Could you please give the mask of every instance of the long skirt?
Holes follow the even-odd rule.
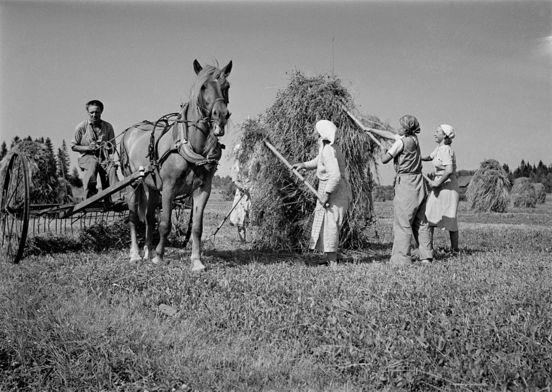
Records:
[[[430,226],[440,227],[449,231],[458,231],[457,212],[459,201],[459,190],[457,176],[453,173],[446,182],[442,184],[440,188],[432,190],[427,201],[426,212],[426,216]]]
[[[413,236],[419,249],[420,259],[429,259],[433,258],[433,253],[431,241],[431,235],[425,213],[427,192],[421,174],[398,174],[395,181],[395,196],[393,201],[394,211],[394,216],[393,229],[394,239],[391,259],[390,262],[396,264],[406,264],[410,262],[411,240]]]
[[[339,235],[343,222],[351,197],[350,190],[348,184],[345,180],[341,180],[338,186],[330,196],[329,205],[326,209],[318,201],[315,209],[310,241],[309,245],[310,249],[315,249],[324,252],[337,252],[339,244]],[[323,192],[326,186],[327,181],[319,180],[318,193]]]

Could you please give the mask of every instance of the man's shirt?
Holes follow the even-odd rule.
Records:
[[[112,147],[108,149],[108,153],[111,154],[115,152],[115,139],[114,130],[111,124],[103,120],[100,120],[100,124],[92,124],[90,120],[85,120],[76,126],[74,140],[71,145],[89,146],[93,142],[99,143],[104,142],[110,142]],[[91,154],[89,153],[82,153],[82,155]]]

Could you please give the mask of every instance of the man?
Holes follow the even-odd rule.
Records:
[[[117,167],[111,155],[116,153],[114,131],[112,125],[105,121],[101,120],[101,115],[103,111],[104,107],[102,102],[98,100],[91,100],[85,105],[89,118],[78,124],[76,128],[74,140],[72,143],[72,150],[81,153],[78,162],[79,166],[84,173],[83,184],[87,199],[97,193],[97,175],[99,174],[103,190],[119,181],[116,173]],[[110,198],[106,198],[106,202],[110,203]]]

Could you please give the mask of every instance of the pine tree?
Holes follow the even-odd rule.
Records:
[[[57,165],[55,156],[53,146],[51,139],[47,137],[44,144],[46,145],[47,151],[47,157],[46,168],[44,168],[50,177],[57,178]]]
[[[7,142],[3,141],[0,148],[0,160],[1,160],[6,156],[8,152],[6,143]]]
[[[61,148],[58,149],[57,160],[57,172],[58,176],[64,178],[68,178],[69,171],[70,167],[70,162],[66,143],[63,139]]]

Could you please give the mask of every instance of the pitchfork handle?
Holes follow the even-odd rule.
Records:
[[[330,205],[328,202],[324,203],[322,201],[319,197],[318,193],[314,187],[300,174],[298,170],[294,168],[277,150],[269,141],[265,139],[264,142],[265,144],[283,164],[290,169],[295,176],[302,182],[306,185],[309,190],[313,193],[321,204],[326,208]]]

